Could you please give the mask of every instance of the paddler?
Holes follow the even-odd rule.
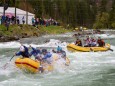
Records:
[[[105,44],[104,40],[102,40],[99,36],[97,42],[99,47],[101,47],[105,46]]]
[[[14,54],[17,56],[21,56],[20,55],[24,58],[29,58],[29,54],[28,49],[26,46],[21,44],[20,49],[20,51]]]
[[[75,45],[80,46],[82,46],[82,43],[80,39],[78,37],[75,43]]]
[[[36,61],[41,61],[42,57],[41,59],[41,53],[40,49],[35,48],[30,45],[30,48],[33,50],[30,52],[30,56],[34,55],[32,56],[34,56]]]
[[[32,48],[32,51],[30,52],[30,56],[34,55],[33,56],[35,57],[35,61],[39,61],[40,62],[40,66],[38,70],[42,73],[43,73],[44,69],[43,70],[42,59],[41,50],[33,47],[30,45],[30,48]]]
[[[45,49],[42,49],[42,58],[43,62],[45,62],[49,64],[50,64],[54,61],[53,60],[52,54]]]

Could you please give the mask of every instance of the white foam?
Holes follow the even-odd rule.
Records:
[[[34,47],[55,47],[59,46],[66,47],[67,43],[65,42],[62,43],[61,41],[53,39],[50,39],[50,41],[46,43],[39,45],[41,44],[36,45],[38,44],[23,44],[28,47],[29,47],[29,45],[33,46]],[[16,41],[12,42],[8,42],[0,43],[0,48],[19,48],[21,46],[20,42],[14,42]]]
[[[66,42],[62,42],[58,40],[52,39],[50,39],[50,41],[44,44],[38,46],[44,47],[42,46],[47,47],[58,47],[56,46],[66,47],[67,43]]]
[[[72,35],[70,34],[62,34],[58,35],[46,35],[42,36],[45,38],[52,37],[56,36],[54,37],[72,37]]]
[[[19,42],[3,42],[5,43],[0,43],[0,48],[17,48],[21,45],[20,44]]]
[[[115,38],[115,35],[105,34],[97,34],[93,35],[96,37],[107,38],[105,39],[110,38]]]

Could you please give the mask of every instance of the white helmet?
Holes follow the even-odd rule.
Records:
[[[20,51],[23,51],[21,52],[25,51],[25,50],[24,46],[21,46],[20,49]]]

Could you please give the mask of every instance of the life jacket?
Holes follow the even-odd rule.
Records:
[[[79,46],[82,46],[82,44],[81,40],[77,40],[75,44]]]
[[[100,38],[97,42],[101,48],[102,47],[105,45],[105,42],[101,39]]]
[[[47,54],[43,56],[43,59],[46,59],[52,57],[52,54],[48,52],[49,53],[45,53]]]
[[[85,42],[87,45],[91,44],[91,39],[89,38],[88,37],[85,41]]]
[[[25,46],[24,45],[25,52],[22,52],[22,56],[25,57],[29,57],[29,55],[28,48]]]

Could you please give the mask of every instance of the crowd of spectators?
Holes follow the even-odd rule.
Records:
[[[10,16],[12,17],[6,16],[0,16],[0,24],[3,24],[7,23],[11,24],[15,24],[15,16]],[[16,24],[22,24],[19,22],[23,22],[21,23],[25,24],[25,20],[24,16],[20,19],[18,15],[16,18]]]
[[[40,18],[34,18],[34,16],[31,20],[31,22],[33,26],[42,25],[48,26],[51,25],[60,25],[58,24],[60,23],[55,20],[51,18],[50,19]],[[15,24],[15,16],[10,17],[8,16],[0,16],[0,24],[4,24],[7,23],[11,24]],[[24,16],[20,18],[20,16],[17,16],[16,19],[16,24],[25,24],[25,17]]]
[[[15,24],[15,23],[19,25],[21,24],[25,24],[25,17],[23,16],[24,17],[17,16],[16,18],[16,22],[15,20],[15,16],[10,16],[12,17],[6,16],[0,16],[0,25],[3,24],[6,26],[6,27],[8,31],[9,25]],[[51,25],[55,25],[59,26],[61,24],[55,20],[51,18],[47,19],[43,18],[34,18],[34,16],[31,20],[31,23],[34,27],[38,27],[38,25],[45,25],[46,27]]]
[[[55,20],[51,18],[50,19],[38,18],[32,18],[32,25],[35,26],[41,25],[45,25],[46,27],[51,25],[55,25],[59,26],[61,24]]]

